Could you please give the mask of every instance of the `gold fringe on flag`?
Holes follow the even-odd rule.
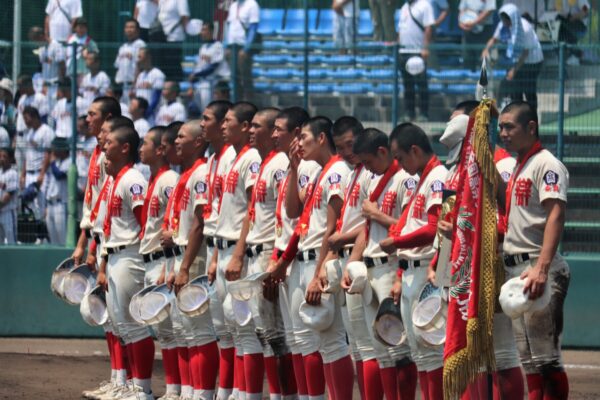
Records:
[[[467,346],[445,360],[443,376],[444,396],[446,400],[459,399],[469,384],[473,382],[479,373],[486,370],[491,371],[495,369],[495,360],[493,346],[493,319],[499,291],[499,283],[503,275],[503,265],[500,261],[497,252],[497,204],[496,197],[498,182],[493,153],[489,144],[488,135],[492,114],[497,112],[491,99],[483,99],[479,106],[475,111],[475,122],[473,126],[473,149],[482,177],[482,222],[480,262],[479,305],[477,318],[470,318],[467,322]]]

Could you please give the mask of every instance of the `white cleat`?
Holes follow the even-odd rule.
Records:
[[[156,400],[183,400],[178,393],[167,393],[166,394]]]
[[[144,392],[142,387],[138,386],[134,386],[131,390],[129,395],[123,396],[118,400],[154,400],[154,397],[152,393],[146,393]]]
[[[132,394],[133,393],[131,389],[131,388],[126,385],[119,385],[114,387],[114,388],[103,395],[99,396],[97,400],[119,400],[123,398]]]
[[[90,390],[86,390],[82,392],[82,397],[89,399],[99,399],[99,397],[105,394],[109,391],[113,389],[114,385],[112,382],[108,381],[105,381],[101,382],[98,388]]]

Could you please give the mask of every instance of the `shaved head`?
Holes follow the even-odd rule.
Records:
[[[254,115],[257,116],[264,117],[269,129],[273,129],[274,128],[275,120],[278,116],[280,112],[280,110],[276,108],[268,107],[270,108],[264,108],[259,111]]]
[[[190,133],[193,137],[195,139],[201,136],[203,130],[200,124],[200,119],[195,119],[187,122],[183,124],[182,128],[184,128],[185,126],[186,131]]]

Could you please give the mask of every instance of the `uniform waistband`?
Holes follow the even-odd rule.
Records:
[[[513,267],[531,259],[532,257],[527,253],[523,253],[519,254],[509,255],[504,255],[503,257],[505,266],[509,267]]]

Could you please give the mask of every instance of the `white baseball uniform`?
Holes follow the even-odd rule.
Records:
[[[158,5],[152,0],[136,0],[136,7],[138,10],[138,15],[137,19],[139,24],[142,29],[149,29],[152,24],[156,18],[158,14]]]
[[[46,224],[50,241],[51,244],[64,245],[66,238],[67,216],[67,207],[68,193],[67,176],[71,163],[70,156],[62,160],[56,160],[52,162],[47,173],[46,202]]]
[[[158,90],[162,90],[165,80],[165,76],[163,72],[157,68],[154,67],[148,71],[144,70],[140,71],[135,82],[135,93],[136,97],[141,97],[145,99],[150,103],[152,102],[153,91]]]
[[[134,127],[141,139],[143,139],[151,127],[148,121],[144,118],[141,118],[134,121]]]
[[[49,18],[49,35],[51,39],[61,42],[66,41],[71,32],[71,21],[83,15],[81,0],[49,0],[47,5],[45,11]]]
[[[82,219],[80,225],[81,229],[91,229],[90,214],[98,198],[99,193],[106,178],[105,163],[104,165],[105,155],[97,144],[90,159],[87,175],[87,182],[85,191],[82,215]]]
[[[41,124],[37,130],[31,128],[25,132],[24,136],[26,145],[25,156],[25,188],[38,180],[45,156],[50,150],[51,143],[54,138],[54,133],[50,127],[45,124]],[[45,183],[39,189],[38,194],[33,204],[33,210],[36,218],[41,219],[43,218],[45,207],[45,196],[43,192],[46,186]]]
[[[158,125],[168,126],[171,123],[177,121],[185,122],[187,118],[187,113],[184,105],[176,100],[171,102],[165,102],[159,109],[156,116],[155,120],[155,124]]]
[[[41,73],[45,84],[52,84],[57,83],[60,77],[59,73],[60,64],[66,62],[66,51],[63,45],[57,41],[53,39],[48,44],[43,46],[38,49],[38,54],[42,69]],[[48,93],[49,99],[54,95],[49,92]]]
[[[56,135],[58,137],[70,138],[72,135],[72,123],[71,102],[65,98],[61,98],[56,104],[50,114],[51,118],[54,122],[54,126]],[[85,107],[84,101],[81,97],[77,97],[76,103],[77,115],[75,118],[81,115],[85,115],[87,111]]]
[[[95,76],[90,72],[86,73],[83,78],[80,85],[79,92],[83,99],[83,107],[87,110],[96,97],[104,96],[110,87],[111,83],[110,79],[104,71],[99,71]]]
[[[48,98],[44,94],[40,93],[35,93],[29,96],[24,94],[20,97],[17,106],[17,113],[16,128],[17,132],[23,132],[27,130],[23,117],[23,112],[26,106],[30,106],[36,108],[41,118],[43,118],[47,116],[49,112],[48,103]]]
[[[185,40],[185,33],[184,28],[180,22],[181,18],[185,16],[189,17],[190,15],[188,0],[159,0],[158,14],[158,18],[161,23],[168,42],[181,41]]]
[[[202,110],[209,104],[212,99],[212,93],[216,82],[220,80],[227,80],[230,76],[230,72],[229,65],[225,58],[225,53],[223,44],[217,40],[201,45],[193,74],[200,74],[197,81],[194,86],[196,101]]]
[[[9,168],[7,169],[0,169],[0,198],[4,198],[5,194],[10,193],[11,197],[7,204],[0,207],[0,245],[5,244],[14,244],[17,240],[17,202],[19,183],[17,171],[13,168]]]
[[[146,43],[139,38],[131,42],[126,42],[120,46],[119,50],[114,63],[114,67],[117,69],[115,77],[115,82],[118,84],[132,84],[135,79],[135,74],[136,70],[138,53],[139,49],[146,47]],[[127,87],[123,87],[124,91],[126,91]]]

